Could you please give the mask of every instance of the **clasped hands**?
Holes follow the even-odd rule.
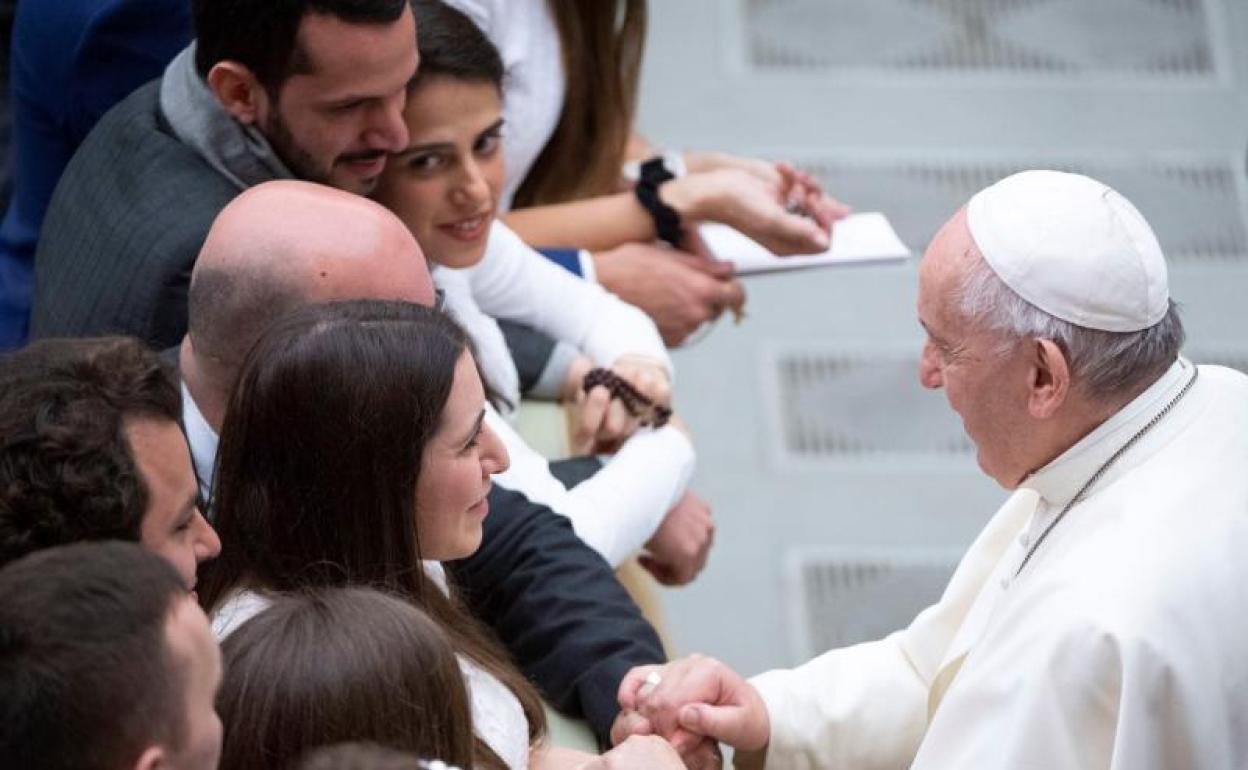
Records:
[[[722,764],[718,748],[719,741],[742,751],[760,751],[768,745],[770,733],[769,716],[765,705],[755,688],[719,661],[699,654],[664,665],[643,666],[632,669],[623,679],[618,692],[621,713],[612,728],[612,741],[618,747],[604,757],[620,752],[643,736],[658,736],[666,740],[672,751],[689,770],[714,770]],[[664,752],[650,738],[645,741],[645,750],[656,760],[645,767],[657,770],[678,770],[682,766],[662,757]],[[608,763],[602,767],[625,768],[630,765]]]

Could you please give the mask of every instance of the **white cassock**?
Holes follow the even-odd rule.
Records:
[[[968,768],[1055,769],[1248,768],[1248,377],[1228,369],[1205,365],[1190,392],[1125,454],[1051,532],[1022,571],[1015,576],[1029,546],[1102,464],[1179,393],[1192,374],[1193,365],[1179,360],[1158,382],[1079,443],[1025,481],[998,511],[964,556],[940,601],[920,614],[910,627],[879,641],[832,651],[794,670],[768,672],[752,680],[768,705],[772,733],[765,760],[767,768]]]

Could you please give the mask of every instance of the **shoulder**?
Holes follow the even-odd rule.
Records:
[[[228,595],[213,613],[210,619],[213,633],[219,643],[223,641],[246,622],[262,612],[271,605],[271,601],[267,596],[249,589],[242,589]]]
[[[174,223],[195,222],[210,221],[237,191],[193,150],[179,141],[167,128],[158,106],[159,80],[144,85],[114,107],[97,124],[67,167],[49,209],[49,221],[62,217],[62,226],[73,228],[81,222],[104,218],[107,227],[121,219],[129,227],[164,228]],[[48,228],[47,235],[55,235],[59,228]]]

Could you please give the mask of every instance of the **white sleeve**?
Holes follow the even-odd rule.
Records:
[[[772,730],[764,764],[768,769],[831,770],[838,767],[859,770],[891,770],[910,766],[927,724],[928,686],[909,659],[900,632],[881,640],[829,652],[795,669],[771,671],[751,679],[767,707]]]
[[[686,437],[672,426],[639,431],[592,477],[567,490],[551,473],[547,459],[530,448],[513,428],[491,408],[487,406],[486,422],[505,444],[510,456],[510,468],[494,477],[501,486],[523,494],[533,502],[543,504],[570,520],[578,536],[614,567],[644,545],[687,488],[695,463],[694,449]]]
[[[655,360],[672,376],[673,370],[669,355],[654,323],[644,312],[612,295],[600,286],[577,277],[547,260],[527,245],[501,221],[494,221],[486,252],[479,265],[466,269],[475,299],[482,311],[494,317],[526,324],[579,349],[599,366],[609,366],[623,356],[634,355]]]
[[[981,591],[1036,507],[1038,498],[1032,490],[1020,489],[1006,501],[964,555],[939,601],[921,612],[908,627],[881,640],[830,651],[797,668],[768,672],[750,680],[767,706],[771,731],[765,759],[767,769],[822,770],[847,767],[856,770],[890,770],[911,766],[927,728],[932,687],[955,638]],[[942,767],[979,767],[975,764],[951,763]],[[1027,765],[1027,767],[1063,767],[1059,765]]]

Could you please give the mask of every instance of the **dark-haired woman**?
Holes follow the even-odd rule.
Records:
[[[469,699],[455,654],[443,629],[412,603],[368,588],[317,589],[275,597],[269,607],[239,626],[222,644],[224,674],[216,704],[225,730],[220,770],[291,769],[311,748],[341,741],[365,741],[470,768],[473,760],[473,734]]]
[[[654,153],[633,131],[647,14],[647,0],[447,0],[472,18],[500,49],[506,67],[507,171],[504,204],[513,209],[506,220],[527,243],[605,250],[630,241],[651,241],[658,235],[656,222],[631,192],[620,193],[624,162]],[[667,163],[678,176],[661,186],[660,198],[688,225],[700,221],[719,221],[733,226],[780,254],[816,252],[827,248],[831,224],[845,209],[824,195],[812,178],[785,165],[735,157],[719,153],[688,153]],[[810,217],[787,212],[786,205],[800,206]]]
[[[507,467],[508,457],[494,433],[483,423],[485,394],[464,332],[443,313],[420,306],[395,302],[358,301],[306,307],[272,325],[249,353],[229,403],[221,437],[217,475],[217,524],[228,547],[201,580],[200,597],[222,638],[269,604],[274,594],[317,588],[360,586],[384,590],[418,606],[441,624],[458,656],[471,696],[475,768],[519,770],[529,766],[554,768],[560,752],[541,747],[545,716],[534,688],[507,661],[495,642],[462,608],[447,585],[440,561],[467,557],[479,547],[492,475]]]
[[[509,400],[518,398],[516,370],[495,318],[514,320],[538,328],[580,354],[570,367],[567,398],[580,396],[582,379],[591,366],[607,367],[659,403],[668,403],[671,361],[651,321],[644,314],[595,285],[579,279],[539,256],[496,218],[503,176],[502,132],[502,62],[490,41],[460,12],[433,0],[414,2],[422,66],[410,88],[404,115],[410,134],[409,147],[391,160],[376,189],[376,198],[405,221],[434,265],[431,272],[451,311],[472,337],[484,377]],[[591,478],[568,490],[551,475],[546,459],[530,449],[513,429],[490,410],[485,420],[505,442],[514,465],[499,481],[569,517],[580,537],[615,567],[648,542],[685,491],[694,466],[694,448],[678,424],[651,430],[628,417],[620,401],[608,403],[605,389],[581,400],[581,416],[616,410],[622,427],[611,430],[623,443],[608,464]],[[576,449],[585,454],[597,447],[589,441]]]

